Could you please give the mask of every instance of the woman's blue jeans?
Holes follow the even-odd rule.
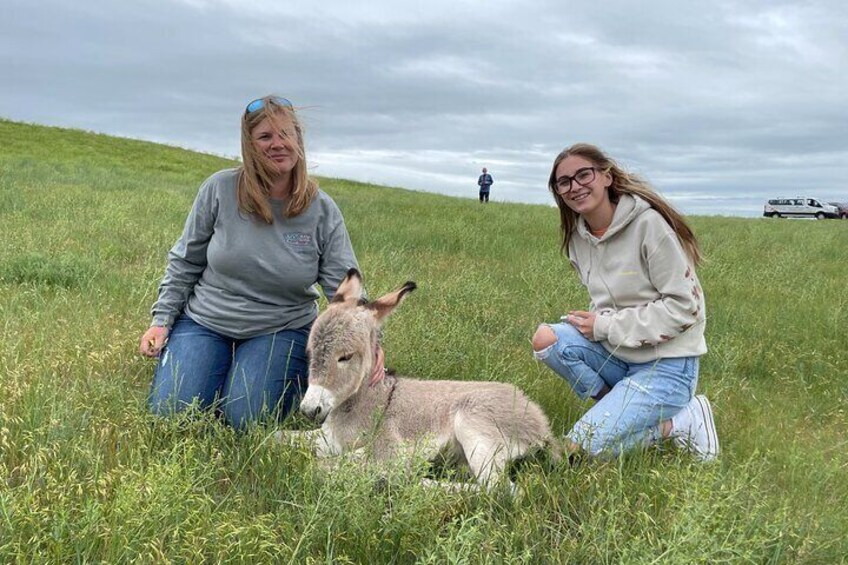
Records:
[[[616,455],[633,447],[647,445],[660,439],[659,423],[669,419],[686,406],[693,396],[697,385],[699,365],[699,357],[663,358],[647,363],[630,363],[615,357],[599,343],[588,340],[568,323],[549,324],[557,339],[556,343],[535,353],[535,357],[567,381],[581,400],[597,396],[605,385],[611,390],[575,423],[568,435],[569,439],[592,455],[608,454]]]
[[[238,429],[272,414],[282,419],[294,407],[307,387],[308,365],[305,349],[310,327],[288,330],[241,340],[228,337],[206,328],[183,313],[176,321],[169,334],[168,341],[162,351],[155,371],[149,399],[150,410],[155,414],[165,416],[185,410],[195,402],[202,408],[217,407],[228,424]]]

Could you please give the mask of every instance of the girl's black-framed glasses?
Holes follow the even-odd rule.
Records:
[[[579,169],[571,176],[564,175],[556,179],[554,184],[556,192],[561,195],[564,195],[570,192],[572,188],[572,182],[575,182],[579,185],[585,187],[595,179],[597,168],[595,167],[585,167]]]

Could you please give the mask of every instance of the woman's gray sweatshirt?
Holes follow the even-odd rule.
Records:
[[[317,316],[318,284],[329,301],[350,268],[358,266],[341,212],[331,198],[320,189],[310,206],[297,217],[285,218],[282,213],[287,202],[283,200],[271,200],[275,222],[269,225],[239,211],[236,194],[238,169],[227,169],[214,174],[202,184],[180,238],[169,252],[167,268],[159,288],[159,296],[152,308],[153,325],[170,327],[183,310],[200,324],[232,338],[244,339],[285,329],[301,328],[311,323]]]

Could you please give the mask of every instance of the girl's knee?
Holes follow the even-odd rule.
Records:
[[[619,450],[619,441],[611,431],[602,425],[596,423],[580,420],[574,424],[567,437],[570,442],[579,447],[580,451],[593,457],[614,456],[618,454]]]
[[[555,344],[557,341],[556,335],[549,325],[543,324],[538,326],[532,340],[532,346],[535,352],[539,352]]]

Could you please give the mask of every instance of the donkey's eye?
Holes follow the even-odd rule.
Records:
[[[338,362],[346,362],[351,360],[353,356],[353,354],[349,354],[339,357]]]

